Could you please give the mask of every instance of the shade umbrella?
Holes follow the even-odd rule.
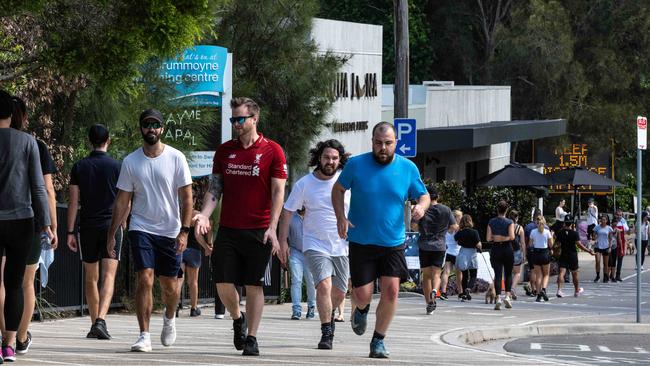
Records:
[[[479,186],[512,187],[533,187],[548,186],[554,183],[545,175],[518,163],[512,163],[507,165],[503,168],[494,172],[475,181],[474,185]]]
[[[600,175],[590,170],[579,167],[571,167],[548,174],[548,178],[551,180],[553,185],[572,185],[574,189],[574,196],[576,195],[579,187],[590,186],[617,187],[624,185],[603,175]]]

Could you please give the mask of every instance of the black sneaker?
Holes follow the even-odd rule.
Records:
[[[435,300],[427,304],[426,309],[426,314],[429,315],[433,314],[433,313],[437,306]]]
[[[598,273],[596,277],[593,281],[594,282],[598,282],[600,280],[600,276]]]
[[[323,326],[321,328],[322,334],[320,342],[318,344],[318,349],[325,349],[329,350],[332,349],[333,345],[333,339],[334,335],[331,329],[331,327]]]
[[[614,279],[618,282],[623,282],[623,281],[620,276],[618,276]]]
[[[201,310],[198,308],[191,308],[190,313],[190,317],[197,317],[201,315]]]
[[[603,283],[608,283],[609,281],[609,277],[608,275],[604,275],[603,279]]]
[[[256,338],[252,336],[248,336],[247,338],[246,336],[245,342],[243,347],[243,351],[242,355],[247,356],[259,356],[259,351],[257,342]]]
[[[108,332],[106,326],[105,320],[100,318],[97,318],[94,325],[93,324],[94,332],[95,334],[97,339],[108,340],[112,338]]]
[[[21,355],[27,353],[29,348],[32,343],[32,336],[30,332],[28,330],[26,340],[23,342],[19,341],[21,340],[16,339],[16,353]]]
[[[98,338],[96,333],[95,330],[95,324],[93,324],[90,329],[90,330],[87,334],[86,338],[94,338],[94,339]]]
[[[440,299],[442,300],[446,300],[444,301],[448,300],[448,297],[446,293],[444,292],[443,291],[440,295]]]
[[[472,299],[472,295],[471,297],[470,291],[471,290],[467,289],[465,291],[465,300],[467,301],[471,301]]]
[[[247,323],[244,312],[240,312],[240,318],[233,321],[234,338],[233,339],[234,345],[237,350],[243,350],[247,341]],[[255,347],[257,350],[257,344],[255,339]]]
[[[541,290],[541,295],[543,299],[545,302],[549,301],[549,299],[547,295],[545,290],[543,290],[542,292]]]
[[[540,293],[542,292],[538,293],[535,301],[537,302],[541,302],[542,298],[542,293]]]

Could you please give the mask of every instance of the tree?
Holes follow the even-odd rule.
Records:
[[[234,95],[251,97],[259,103],[261,108],[260,129],[264,134],[278,142],[285,150],[289,164],[296,166],[305,161],[307,149],[324,126],[326,114],[333,103],[332,87],[336,73],[342,64],[343,60],[328,53],[319,55],[315,42],[310,38],[312,19],[318,10],[316,0],[290,0],[281,2],[270,0],[232,2],[225,8],[218,26],[219,44],[228,48],[233,54],[234,62],[233,75]]]

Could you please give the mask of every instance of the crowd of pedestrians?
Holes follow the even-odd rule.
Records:
[[[455,274],[458,300],[471,302],[484,246],[488,248],[496,298],[494,310],[511,309],[518,296],[515,290],[526,267],[531,269],[525,293],[539,301],[550,301],[547,292],[552,254],[558,258],[559,268],[556,297],[563,297],[563,274],[571,271],[576,298],[584,291],[579,285],[578,248],[596,257],[597,282],[602,268],[603,281],[619,282],[628,226],[619,210],[610,224],[607,216],[599,217],[596,205],[589,201],[587,238],[594,241],[594,250],[579,237],[573,216],[565,211],[563,199],[555,210],[556,221],[550,228],[539,210],[525,227],[520,224],[521,215],[499,200],[494,217],[487,224],[484,244],[471,216],[442,204],[434,185],[425,185],[414,162],[395,154],[397,134],[392,123],[380,122],[372,130],[372,151],[352,158],[341,143],[333,139],[319,142],[309,152],[309,167],[314,169],[297,181],[285,201],[287,166],[282,148],[257,130],[261,109],[251,98],[232,98],[230,120],[237,137],[218,146],[206,192],[193,191],[189,167],[184,154],[161,141],[165,128],[163,115],[155,109],[144,110],[138,120],[143,144],[120,162],[109,156],[110,134],[106,126],[95,124],[87,131],[92,152],[73,166],[70,176],[66,245],[78,254],[84,269],[84,287],[91,325],[87,338],[111,339],[106,320],[122,250],[123,233],[126,229],[137,278],[135,301],[139,334],[130,351],[152,352],[151,325],[154,280],[159,279],[164,306],[160,339],[162,346],[172,346],[176,339],[176,321],[183,282],[187,280],[190,296],[190,317],[200,316],[197,281],[203,255],[210,256],[211,274],[217,293],[216,319],[224,318],[224,307],[233,319],[233,346],[245,356],[259,356],[257,332],[263,316],[264,296],[262,286],[270,284],[270,271],[273,255],[291,272],[292,320],[302,319],[302,286],[307,290],[306,320],[319,316],[321,335],[317,349],[332,350],[337,321],[342,321],[346,294],[351,294],[351,330],[361,337],[368,328],[368,315],[376,288],[380,293],[369,349],[370,358],[387,358],[390,354],[385,342],[398,305],[399,285],[409,277],[404,251],[407,220],[420,232],[418,243],[425,313],[432,316],[437,307],[436,299],[449,300],[447,291],[450,275]],[[33,280],[41,253],[58,247],[57,224],[52,176],[56,169],[44,143],[23,132],[28,119],[24,102],[0,90],[0,249],[3,253],[2,340],[2,361],[15,361],[15,354],[27,353],[33,339],[28,329],[34,306]],[[645,253],[649,232],[648,215],[642,216],[642,248]],[[218,228],[209,217],[221,205]],[[241,306],[241,287],[246,291],[245,309]]]

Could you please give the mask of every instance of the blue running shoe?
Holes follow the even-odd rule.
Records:
[[[365,333],[367,325],[367,320],[368,312],[364,313],[361,313],[358,308],[355,308],[353,315],[352,313],[351,322],[352,329],[356,335],[362,335]]]
[[[308,306],[307,314],[306,315],[306,319],[313,319],[315,316],[315,306]]]
[[[388,358],[389,354],[391,353],[386,350],[384,343],[384,341],[376,338],[373,338],[370,344],[370,352],[369,357],[372,358]]]

